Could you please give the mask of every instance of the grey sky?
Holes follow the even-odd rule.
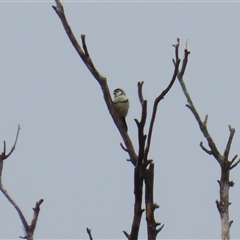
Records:
[[[18,123],[22,126],[16,152],[4,163],[3,180],[5,186],[23,210],[29,221],[32,216],[32,207],[40,198],[44,198],[35,235],[36,239],[49,238],[56,238],[80,239],[87,238],[86,227],[92,228],[94,238],[111,239],[124,238],[122,230],[130,231],[133,211],[133,166],[125,161],[127,155],[120,147],[121,139],[105,106],[99,86],[90,74],[76,53],[66,35],[58,17],[52,8],[54,1],[34,2],[0,2],[0,104],[1,114],[0,141],[7,140],[8,150],[13,144]],[[228,137],[228,123],[236,128],[231,155],[240,154],[239,89],[239,48],[240,37],[239,33],[240,9],[239,3],[172,3],[163,2],[153,3],[148,2],[140,3],[68,2],[64,1],[65,13],[76,36],[80,40],[80,34],[85,34],[89,50],[96,67],[107,79],[111,90],[117,87],[124,88],[131,102],[130,110],[127,119],[130,136],[137,150],[137,131],[133,118],[140,118],[140,107],[137,95],[137,82],[144,80],[144,96],[148,101],[148,111],[150,115],[154,99],[168,83],[172,76],[173,68],[171,59],[174,55],[173,45],[178,36],[181,40],[180,54],[182,58],[186,38],[190,52],[189,62],[184,79],[194,102],[201,116],[209,115],[208,129],[222,153]],[[220,238],[220,220],[215,201],[218,197],[218,182],[220,171],[218,163],[199,148],[199,141],[205,141],[191,113],[185,106],[186,102],[178,81],[159,106],[153,137],[152,147],[149,155],[155,162],[155,200],[161,207],[156,212],[156,221],[166,224],[158,238],[171,239],[190,238],[194,239],[213,238]],[[0,239],[16,238],[23,233],[19,218],[15,210],[4,197],[0,194]],[[230,191],[230,216],[234,221],[231,230],[231,238],[240,238],[239,228],[240,220],[240,167],[232,171],[231,179],[237,184]],[[143,215],[140,237],[146,238],[145,219]]]

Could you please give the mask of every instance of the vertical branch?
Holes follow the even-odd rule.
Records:
[[[140,123],[136,118],[135,121],[136,122],[138,129],[138,135],[139,149],[138,156],[134,171],[134,192],[135,198],[134,209],[134,213],[132,225],[131,232],[128,238],[130,240],[134,240],[138,239],[140,224],[143,211],[142,206],[143,184],[143,160],[145,144],[146,139],[146,135],[144,135],[144,127],[146,122],[147,112],[147,102],[143,97],[142,90],[143,82],[138,82],[138,94],[140,103],[142,107],[142,113]]]
[[[154,163],[150,163],[149,168],[145,170],[145,195],[146,213],[147,229],[148,235],[148,239],[156,239],[157,235],[161,230],[164,226],[163,224],[160,228],[156,228],[161,225],[161,224],[155,221],[154,213],[155,209],[159,208],[159,207],[156,203],[155,204],[153,199],[154,185]]]

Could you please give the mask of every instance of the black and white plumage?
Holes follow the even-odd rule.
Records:
[[[113,100],[114,106],[125,127],[126,131],[128,130],[128,129],[125,118],[128,112],[129,106],[129,101],[123,89],[119,88],[118,88],[113,91],[114,98]]]

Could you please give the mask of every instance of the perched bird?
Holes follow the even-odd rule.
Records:
[[[114,98],[113,100],[114,106],[117,112],[125,127],[126,131],[128,130],[125,118],[128,112],[129,106],[129,101],[123,89],[119,88],[118,88],[113,91]]]

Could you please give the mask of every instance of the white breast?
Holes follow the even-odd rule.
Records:
[[[128,112],[129,107],[129,103],[128,99],[125,95],[121,95],[121,96],[116,97],[113,101],[115,107],[120,117],[126,117],[126,116]]]

